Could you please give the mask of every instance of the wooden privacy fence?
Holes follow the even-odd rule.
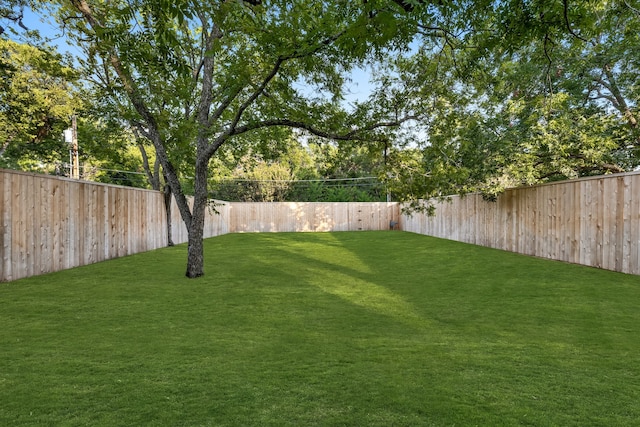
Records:
[[[167,245],[167,225],[163,193],[154,191],[95,183],[51,176],[0,170],[0,282],[61,270],[164,247]],[[220,206],[221,215],[208,211],[203,236],[210,237],[228,232],[228,223],[225,217],[225,206]],[[174,200],[172,206],[172,230],[174,243],[187,242],[187,233]]]
[[[507,190],[496,202],[485,202],[480,195],[455,196],[448,202],[438,203],[434,218],[421,214],[401,215],[398,203],[239,203],[219,202],[206,213],[204,236],[210,237],[231,232],[386,230],[392,222],[400,229],[531,255],[640,275],[640,172],[553,183],[534,187]],[[0,281],[6,281],[83,265],[166,246],[166,219],[163,196],[160,192],[71,180],[64,178],[0,170]],[[174,200],[171,219],[174,243],[187,242],[187,234]]]
[[[397,224],[400,219],[400,207],[398,203],[375,202],[371,203],[342,203],[288,202],[238,203],[234,202],[229,204],[230,232],[312,232],[335,231],[384,230],[390,228],[391,223]]]
[[[541,257],[640,275],[640,172],[629,173],[579,179],[525,188],[509,189],[494,202],[484,201],[480,195],[455,196],[448,202],[436,203],[436,215],[432,217],[421,214],[403,216],[403,230]]]
[[[0,281],[8,281],[83,265],[163,247],[167,244],[166,230],[167,226],[163,194],[159,192],[73,180],[57,177],[0,170]],[[388,229],[391,221],[399,222],[400,210],[396,203],[239,203],[217,202],[206,213],[204,238],[232,232],[277,231],[334,231]],[[172,235],[174,243],[187,242],[187,233],[174,199],[171,213]]]
[[[374,202],[369,203],[351,202],[336,202],[332,203],[316,202],[268,202],[250,203],[215,201],[208,210],[204,233],[205,237],[210,237],[228,233],[249,232],[315,232],[381,230],[389,229],[393,221],[394,229],[399,229],[400,213],[400,205],[396,203]],[[174,199],[172,206],[172,231],[174,243],[182,243],[187,241],[188,235]]]
[[[166,233],[161,231],[166,228],[163,199],[158,192],[84,182],[55,177],[0,170],[0,281],[6,281],[83,265],[165,246]]]

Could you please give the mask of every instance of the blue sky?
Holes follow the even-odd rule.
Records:
[[[73,55],[80,55],[80,50],[76,47],[68,44],[66,38],[60,34],[61,32],[56,23],[52,23],[52,19],[39,13],[31,11],[31,9],[25,8],[23,22],[29,30],[38,30],[41,36],[46,39],[50,40],[50,44],[55,45],[62,54],[67,52]]]

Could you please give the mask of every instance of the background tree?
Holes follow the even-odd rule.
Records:
[[[29,170],[39,164],[58,162],[68,156],[68,149],[62,137],[63,130],[69,126],[70,117],[81,104],[74,88],[78,75],[70,65],[70,59],[64,57],[47,45],[33,46],[0,38],[0,166]]]
[[[527,1],[510,1],[490,4],[483,12],[471,7],[466,13],[468,25],[454,16],[443,39],[424,39],[420,50],[412,56],[394,64],[392,71],[400,76],[390,86],[412,98],[428,102],[417,106],[429,119],[421,122],[422,129],[413,140],[420,152],[408,157],[407,171],[394,174],[402,180],[394,182],[399,198],[406,200],[481,190],[488,198],[493,198],[505,188],[587,175],[626,171],[638,166],[638,135],[637,131],[638,71],[637,55],[632,53],[638,46],[638,9],[627,1],[601,2],[578,2],[565,0],[561,2]],[[419,76],[438,76],[437,80]]]
[[[216,176],[211,178],[210,189],[211,196],[216,199],[232,201],[289,201],[320,202],[381,201],[386,200],[386,193],[378,177],[383,169],[383,152],[347,142],[338,144],[291,133],[288,137],[272,140],[271,144],[255,144],[239,158],[234,158],[228,150],[222,149],[214,160]]]
[[[138,139],[133,132],[117,124],[107,122],[92,115],[89,108],[78,121],[78,138],[80,142],[80,158],[82,165],[82,178],[93,181],[135,187],[161,189],[160,185],[155,183],[156,176],[151,177],[145,171],[145,160],[140,152]]]

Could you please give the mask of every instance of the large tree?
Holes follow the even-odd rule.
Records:
[[[413,2],[365,1],[361,2],[273,1],[253,1],[231,0],[216,2],[134,0],[109,2],[82,0],[59,1],[58,12],[65,32],[88,51],[88,63],[101,68],[112,97],[133,107],[130,120],[153,145],[188,231],[187,277],[203,275],[203,226],[208,199],[207,186],[210,160],[221,146],[243,135],[265,128],[283,126],[299,128],[324,137],[343,139],[375,140],[377,130],[397,125],[408,118],[369,113],[367,109],[358,109],[350,115],[340,108],[345,78],[351,67],[381,53],[391,41],[395,49],[405,49],[412,35],[410,26],[397,26],[394,19],[403,15]],[[189,204],[180,182],[180,174],[192,174],[194,185],[193,204]]]

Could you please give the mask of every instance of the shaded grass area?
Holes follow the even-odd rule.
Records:
[[[352,426],[553,425],[637,425],[640,414],[640,277],[549,261],[402,232],[361,232],[309,234],[235,234],[206,240],[206,277],[194,281],[183,278],[186,247],[180,246],[0,285],[0,425],[219,426],[258,425]]]

